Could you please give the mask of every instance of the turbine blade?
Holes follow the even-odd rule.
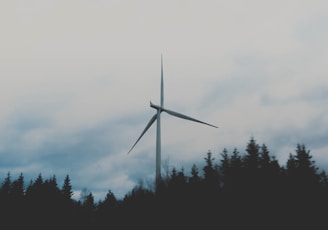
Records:
[[[196,119],[185,115],[180,113],[178,113],[174,111],[169,110],[164,108],[162,108],[162,111],[164,111],[171,115],[184,119],[192,121],[201,123],[207,125],[217,128],[218,128],[218,127],[202,121]]]
[[[164,88],[163,73],[163,59],[161,54],[161,87],[160,92],[161,90],[160,95],[160,104],[162,108],[164,104]]]
[[[150,120],[145,128],[137,140],[128,152],[129,154],[131,151],[142,137],[151,126],[157,118],[157,112]]]

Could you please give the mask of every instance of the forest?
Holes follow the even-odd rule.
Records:
[[[184,168],[179,169],[173,168],[167,175],[163,175],[161,182],[156,191],[145,187],[141,184],[137,185],[121,199],[117,199],[110,189],[103,200],[95,202],[92,192],[87,193],[79,200],[73,199],[72,185],[68,174],[62,185],[58,185],[55,175],[49,178],[43,178],[40,172],[38,177],[26,184],[23,173],[17,178],[11,178],[10,171],[1,183],[0,188],[0,211],[1,225],[9,229],[94,229],[173,229],[181,228],[218,229],[296,229],[300,228],[317,229],[326,228],[326,219],[328,215],[328,177],[325,171],[317,167],[310,152],[304,144],[296,144],[295,153],[290,153],[286,165],[281,165],[271,153],[265,144],[258,144],[254,138],[250,138],[243,153],[236,148],[230,153],[227,149],[223,149],[219,159],[215,159],[210,150],[204,155],[204,166],[200,169],[195,163],[187,174]]]

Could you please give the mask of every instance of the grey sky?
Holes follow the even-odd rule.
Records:
[[[81,189],[86,188],[100,200],[109,189],[120,198],[141,180],[153,180],[155,173],[155,126],[149,130],[131,153],[126,154],[156,110],[149,107],[149,101],[159,104],[160,68],[160,54],[164,59],[165,104],[168,108],[221,127],[217,129],[162,114],[162,158],[171,165],[189,172],[191,163],[201,163],[207,151],[211,150],[217,160],[224,147],[231,151],[236,146],[242,154],[251,136],[260,144],[264,143],[283,165],[289,154],[294,152],[297,143],[305,143],[319,166],[325,168],[327,164],[328,143],[327,119],[328,85],[327,71],[328,49],[326,43],[328,35],[328,2],[318,0],[236,1],[136,1],[72,0],[66,1],[36,0],[24,1],[13,0],[0,2],[0,26],[1,30],[0,49],[0,178],[4,178],[9,170],[15,178],[21,171],[27,179],[35,179],[40,172],[46,178],[55,174],[60,185],[65,175],[69,174],[77,197]]]

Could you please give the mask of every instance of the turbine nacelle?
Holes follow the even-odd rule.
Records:
[[[160,110],[160,112],[164,110],[166,110],[162,107],[154,104],[150,101],[150,107],[151,107],[157,110]]]

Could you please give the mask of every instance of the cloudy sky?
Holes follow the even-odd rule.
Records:
[[[162,159],[169,167],[184,168],[186,174],[190,172],[191,164],[195,163],[201,168],[207,152],[211,151],[217,162],[224,147],[230,152],[236,147],[243,154],[250,138],[254,137],[258,144],[266,144],[271,152],[283,166],[290,152],[294,154],[297,143],[305,143],[317,165],[328,171],[328,106],[328,72],[327,68],[328,52],[328,1],[318,0],[289,0],[263,1],[257,0],[185,1],[79,0],[13,0],[0,2],[0,104],[0,177],[1,181],[10,172],[13,179],[23,172],[26,184],[40,173],[46,179],[55,174],[60,187],[65,175],[69,174],[77,199],[82,188],[92,192],[96,199],[102,199],[109,189],[118,197],[122,197],[141,181],[154,181],[155,171],[155,143],[156,125],[151,127],[130,154],[126,154],[156,111],[149,107],[149,101],[159,104],[160,74],[160,61],[163,54],[165,107],[218,126],[218,129],[184,120],[162,113]]]

